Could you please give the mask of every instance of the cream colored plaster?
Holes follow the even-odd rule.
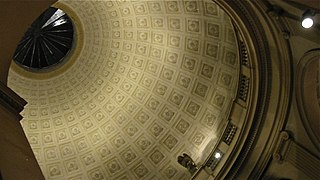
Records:
[[[209,144],[213,147],[218,138],[217,130],[226,122],[229,109],[237,90],[239,67],[237,48],[232,25],[228,17],[212,1],[202,1],[61,1],[58,6],[74,11],[79,21],[74,24],[83,25],[83,48],[72,66],[49,78],[40,78],[19,73],[12,67],[9,77],[9,86],[29,102],[22,114],[24,118],[22,124],[31,145],[46,179],[187,179],[191,177],[187,170],[177,163],[177,156],[186,151],[199,165],[206,158],[203,152]]]

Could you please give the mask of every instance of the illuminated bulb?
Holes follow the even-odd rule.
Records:
[[[221,154],[217,152],[217,154],[216,152],[214,156],[217,160],[218,159],[221,157]]]
[[[313,23],[313,19],[308,17],[308,18],[303,19],[302,24],[302,25],[304,28],[308,28],[312,27]]]

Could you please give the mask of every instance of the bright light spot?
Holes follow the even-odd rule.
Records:
[[[217,152],[217,154],[216,152],[214,156],[217,160],[218,159],[221,157],[221,154]]]
[[[304,20],[303,18],[302,25],[304,28],[308,28],[312,27],[313,23],[313,19],[309,18],[305,18]]]
[[[43,28],[47,26],[53,22],[57,20],[64,15],[66,14],[60,9],[59,9],[49,18],[51,19],[47,19],[49,20],[40,28]],[[62,24],[61,23],[59,24],[58,22],[58,25]],[[53,25],[56,26],[57,24]]]
[[[57,26],[58,26],[67,22],[65,19],[62,19],[55,21],[53,25],[54,27]]]

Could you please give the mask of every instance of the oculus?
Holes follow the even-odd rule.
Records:
[[[64,60],[66,56],[69,52],[73,44],[74,30],[72,22],[68,15],[61,10],[53,7],[50,7],[42,13],[31,25],[22,38],[19,43],[13,56],[14,61],[19,65],[29,70],[43,70],[48,69],[60,63]]]

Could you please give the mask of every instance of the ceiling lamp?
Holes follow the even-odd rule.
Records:
[[[312,27],[314,23],[314,19],[313,18],[315,14],[315,11],[309,9],[305,11],[302,16],[302,20],[301,23],[302,27],[303,27],[307,29]]]

